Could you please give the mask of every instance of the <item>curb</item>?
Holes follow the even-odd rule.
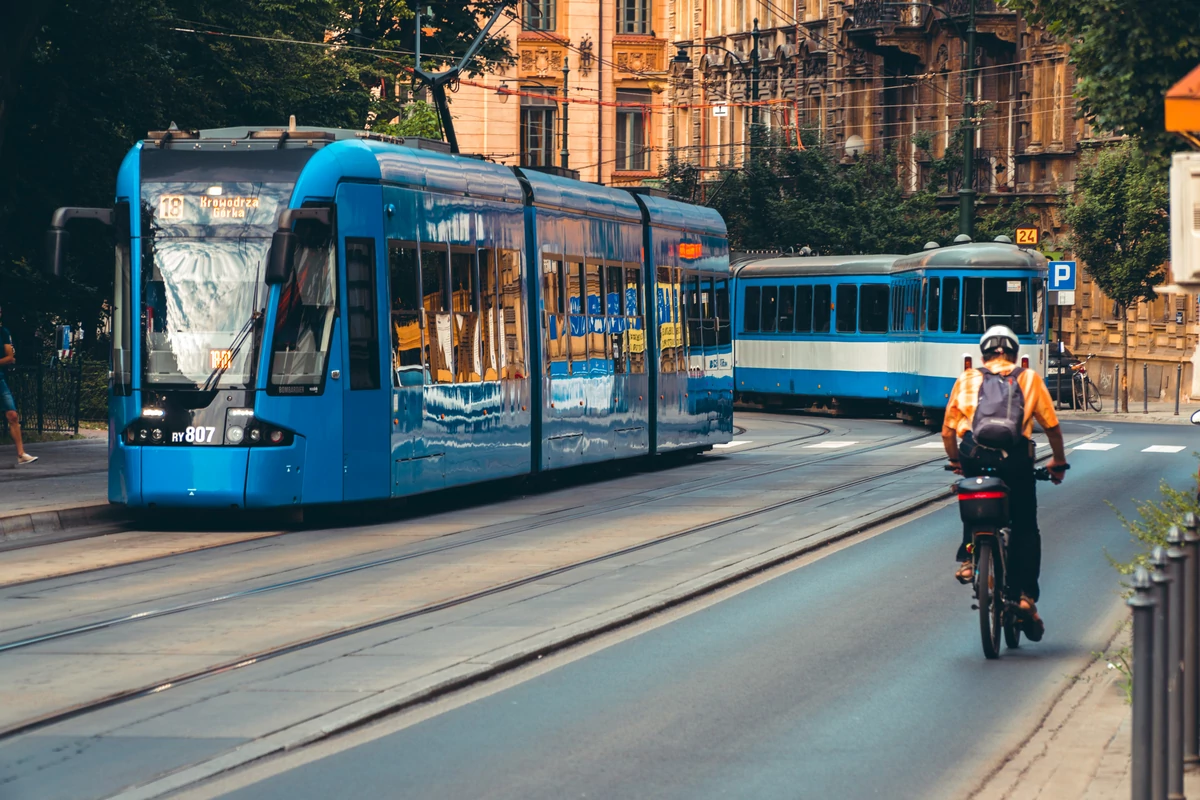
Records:
[[[16,549],[97,535],[122,529],[127,518],[125,508],[104,503],[38,509],[0,516],[0,551]]]

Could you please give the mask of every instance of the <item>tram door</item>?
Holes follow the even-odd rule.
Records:
[[[383,229],[381,187],[344,184],[338,190],[338,211],[339,251],[344,267],[340,272],[344,281],[342,311],[345,321],[344,370],[340,380],[343,392],[343,496],[346,501],[388,497],[390,493],[390,435],[391,386],[382,367],[388,348],[381,346],[382,332],[387,321],[380,298],[386,290],[385,267],[387,254],[377,234]]]

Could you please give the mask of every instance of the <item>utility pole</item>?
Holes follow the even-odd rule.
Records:
[[[973,237],[975,192],[974,188],[975,134],[975,70],[976,0],[970,0],[968,22],[965,45],[966,51],[964,103],[963,145],[962,149],[963,161],[959,194],[960,206],[959,221],[960,233]]]
[[[759,99],[759,76],[760,72],[759,59],[759,45],[760,35],[758,18],[754,18],[753,22],[752,39],[751,66],[750,72],[751,76],[751,98],[754,104],[751,108],[751,128],[752,138],[757,135],[756,130],[759,120],[759,109],[757,103]]]
[[[569,72],[568,57],[564,51],[562,62],[563,85],[562,102],[562,143],[560,153],[560,167],[565,170],[568,169],[569,152],[568,151],[568,124],[569,108],[567,99],[568,89],[568,78]]]

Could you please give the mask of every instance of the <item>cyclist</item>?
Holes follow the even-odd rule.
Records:
[[[1049,466],[1052,481],[1057,484],[1063,480],[1066,464],[1062,434],[1050,395],[1041,376],[1035,371],[1016,367],[1019,344],[1016,335],[1007,326],[992,326],[979,340],[985,371],[1006,377],[1018,370],[1016,379],[1025,400],[1020,445],[1008,451],[997,451],[979,447],[971,431],[985,375],[978,369],[966,370],[955,382],[946,411],[942,432],[943,443],[951,465],[955,471],[968,476],[977,475],[984,465],[996,466],[998,475],[1009,488],[1010,520],[1008,575],[1009,592],[1020,595],[1020,613],[1023,631],[1031,641],[1039,641],[1044,633],[1044,624],[1037,611],[1041,550],[1040,532],[1038,528],[1034,468],[1033,422],[1035,418],[1044,430],[1053,451]],[[966,527],[955,559],[961,562],[955,575],[961,583],[970,583],[973,577],[969,532]]]

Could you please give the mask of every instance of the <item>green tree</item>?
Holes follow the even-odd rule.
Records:
[[[1103,129],[1137,135],[1145,147],[1160,153],[1177,149],[1177,141],[1164,131],[1164,97],[1166,90],[1200,62],[1200,12],[1193,0],[1107,0],[1103,2],[1072,0],[1009,0],[1009,5],[1023,14],[1029,22],[1045,24],[1051,33],[1070,42],[1070,55],[1079,79],[1076,91],[1082,113]]]
[[[387,121],[378,121],[371,127],[374,131],[395,137],[420,137],[438,140],[442,138],[441,122],[436,108],[426,101],[415,100],[400,108],[395,122]]]
[[[1123,321],[1122,407],[1128,412],[1128,310],[1139,302],[1155,298],[1154,287],[1164,279],[1163,266],[1169,255],[1168,188],[1166,171],[1161,161],[1143,152],[1135,140],[1098,150],[1081,165],[1077,175],[1073,195],[1063,195],[1064,217],[1072,231],[1070,244],[1076,255],[1086,263],[1088,271],[1099,288],[1118,305]]]

